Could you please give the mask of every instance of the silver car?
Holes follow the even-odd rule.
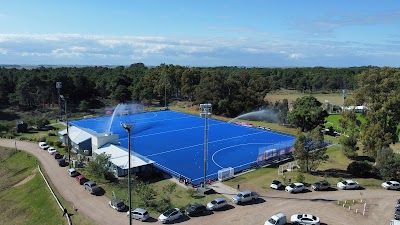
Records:
[[[137,209],[132,210],[132,217],[130,218],[142,221],[146,221],[150,216],[148,212],[144,209],[140,208],[135,208]],[[127,213],[127,217],[129,217],[129,210]]]
[[[255,192],[247,191],[243,191],[241,192],[240,192],[236,195],[232,197],[232,201],[236,204],[240,204],[245,202],[257,200],[258,196]]]
[[[210,210],[215,210],[219,209],[228,205],[227,200],[223,198],[217,198],[211,201],[212,202],[207,203],[207,209]]]

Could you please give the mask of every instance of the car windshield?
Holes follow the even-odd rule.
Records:
[[[280,182],[281,181],[274,180],[273,179],[272,184],[279,184]]]
[[[315,222],[316,220],[318,219],[314,216],[312,217]]]
[[[389,185],[393,184],[389,181],[385,183],[389,184],[387,185]]]
[[[348,184],[347,181],[342,181],[343,184],[346,185]]]
[[[240,193],[236,195],[239,197],[243,197],[244,196]]]
[[[122,202],[117,202],[117,206],[120,207],[124,205],[124,203]]]
[[[297,186],[295,184],[291,184],[290,186],[291,188],[295,188]]]
[[[276,224],[277,220],[276,222],[273,218],[271,218],[267,221],[271,224]]]
[[[171,209],[167,210],[167,211],[162,214],[167,217],[176,210],[174,209]]]
[[[143,214],[144,215],[148,215],[149,214],[146,210]]]

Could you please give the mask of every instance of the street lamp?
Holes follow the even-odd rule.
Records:
[[[62,99],[64,102],[64,108],[66,120],[67,132],[67,143],[68,159],[68,163],[70,168],[71,168],[70,151],[70,146],[69,131],[69,127],[67,113],[67,103],[65,97],[63,95],[59,95],[60,99]]]
[[[129,224],[132,225],[132,213],[131,188],[131,171],[130,173],[131,165],[131,129],[134,128],[134,124],[121,123],[121,125],[128,133],[128,152],[129,150],[128,157],[128,184],[129,202]]]
[[[211,103],[207,103],[205,104],[200,104],[200,116],[205,119],[204,136],[204,178],[203,183],[204,191],[206,188],[207,162],[207,157],[208,139],[208,118],[210,118],[212,113],[212,105]]]

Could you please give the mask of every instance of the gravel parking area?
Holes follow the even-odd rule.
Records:
[[[400,191],[390,191],[381,189],[349,190],[319,191],[321,192],[309,191],[297,194],[289,194],[283,191],[271,190],[254,190],[262,197],[253,204],[233,205],[225,210],[217,211],[207,216],[192,218],[185,217],[180,220],[174,221],[174,224],[232,224],[243,225],[264,224],[265,220],[277,212],[283,212],[290,219],[291,214],[309,213],[321,218],[322,224],[337,225],[361,224],[370,225],[381,225],[388,224],[393,217],[396,200],[400,197]],[[45,151],[40,149],[36,143],[17,141],[17,145],[18,149],[26,151],[32,154],[42,162],[45,171],[61,195],[81,212],[98,224],[124,224],[128,223],[125,213],[120,213],[110,208],[107,203],[110,200],[104,196],[93,196],[66,173],[67,168],[59,167],[53,158]],[[360,199],[360,192],[363,192],[363,199],[367,204],[365,216],[361,214],[363,204],[357,204],[351,211],[336,204],[338,200],[345,200]],[[228,197],[237,191],[217,182],[214,187],[218,192],[223,193]],[[0,145],[7,147],[14,148],[16,140],[0,139]],[[356,215],[355,208],[360,209]],[[154,219],[152,221],[158,224]]]

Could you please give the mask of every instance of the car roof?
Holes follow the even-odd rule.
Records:
[[[226,201],[226,199],[222,198],[217,198],[214,200],[219,201]]]
[[[111,201],[113,205],[114,204],[117,204],[122,202],[122,203],[124,202],[120,199],[116,198]]]
[[[193,207],[197,208],[202,207],[206,207],[202,204],[195,204],[190,207]]]
[[[320,181],[316,182],[316,183],[329,184],[329,182],[325,180]]]
[[[84,183],[91,184],[96,184],[96,182],[91,180],[88,181]]]
[[[81,179],[86,178],[84,175],[80,175],[75,178],[77,179]]]
[[[241,193],[242,195],[246,194],[250,194],[252,192],[250,191],[243,191],[238,193]]]
[[[75,168],[71,168],[67,170],[71,172],[76,171]]]
[[[348,183],[355,183],[355,181],[351,180],[344,180]]]
[[[399,184],[399,182],[395,181],[389,181],[393,184]]]
[[[293,183],[297,186],[301,186],[300,185],[304,186],[304,184],[302,183]]]
[[[148,212],[144,209],[140,208],[137,208],[132,211],[137,212],[139,212],[143,214],[143,213]]]

